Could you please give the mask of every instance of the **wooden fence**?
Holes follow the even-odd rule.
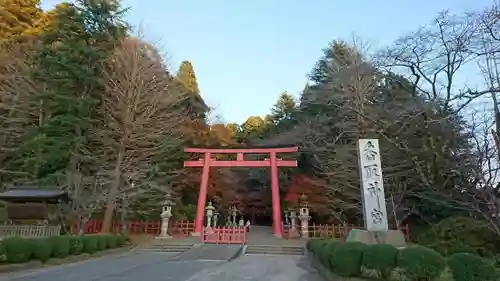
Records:
[[[26,238],[37,237],[44,237],[59,236],[60,234],[61,226],[59,225],[53,226],[55,225],[0,225],[0,238],[13,237],[13,236]]]
[[[345,225],[321,224],[319,225],[313,224],[308,226],[309,237],[325,238],[329,237],[341,239],[345,239],[351,230],[356,229],[363,229],[363,227],[351,225]],[[142,234],[159,235],[161,231],[161,221],[127,221],[127,231],[131,234]],[[169,223],[169,233],[173,236],[182,235],[188,235],[194,232],[194,221],[177,221]],[[84,227],[84,234],[93,234],[101,232],[103,220],[89,220]],[[407,241],[410,241],[410,230],[408,225],[397,227],[391,227],[391,229],[398,229],[403,232]],[[112,223],[112,232],[116,233],[122,231],[122,224],[116,221]],[[291,238],[289,225],[283,225],[283,236],[286,238]],[[300,225],[298,223],[297,228],[297,234],[301,233]],[[73,229],[73,233],[78,233],[78,228],[76,225]],[[2,232],[0,227],[0,237]]]
[[[228,227],[214,228],[208,228],[204,227],[203,232],[201,239],[202,243],[223,244],[246,244],[248,239],[247,233],[247,229],[243,227],[244,228],[232,228]]]
[[[348,235],[351,230],[356,229],[364,229],[364,227],[357,226],[351,225],[345,225],[321,224],[319,225],[313,224],[308,226],[309,237],[322,238],[330,238],[345,239]],[[390,229],[396,230],[397,229],[403,232],[405,236],[406,241],[410,241],[410,230],[408,225],[397,227],[391,227]],[[290,235],[290,225],[283,225],[283,236],[286,238],[292,238],[292,235]],[[301,233],[300,225],[297,225],[297,234]]]
[[[127,232],[131,234],[142,234],[159,235],[161,231],[161,221],[127,221],[126,224]],[[194,222],[190,221],[179,221],[175,222],[169,222],[169,233],[172,235],[187,235],[194,231]],[[102,228],[103,222],[102,220],[89,220],[84,227],[84,234],[93,234],[101,232]],[[111,228],[113,232],[118,233],[124,228],[121,222],[114,221]],[[78,233],[79,231],[78,226],[73,226],[73,233]]]

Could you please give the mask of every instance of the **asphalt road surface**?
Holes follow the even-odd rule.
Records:
[[[296,256],[260,256],[254,255],[242,256],[230,262],[202,260],[191,260],[187,261],[169,260],[176,254],[164,253],[130,252],[120,256],[106,257],[70,264],[23,272],[0,274],[0,281],[123,281],[260,281],[318,281],[323,280],[304,257]]]

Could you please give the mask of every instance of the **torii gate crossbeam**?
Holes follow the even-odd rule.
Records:
[[[272,196],[273,218],[273,234],[278,237],[282,236],[281,222],[282,224],[278,177],[278,167],[297,167],[297,161],[293,160],[284,160],[277,158],[277,153],[291,153],[299,151],[297,146],[292,147],[266,148],[220,148],[216,149],[204,148],[185,148],[183,152],[190,153],[197,153],[204,154],[203,159],[184,161],[184,167],[201,167],[202,170],[195,222],[195,227],[193,235],[200,235],[203,229],[204,213],[206,202],[208,184],[210,167],[270,167],[271,188]],[[218,160],[211,158],[215,154],[236,154],[237,159],[228,161]],[[244,160],[244,154],[267,154],[270,156],[264,160]]]

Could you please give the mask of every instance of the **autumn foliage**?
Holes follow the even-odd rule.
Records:
[[[300,203],[300,198],[304,195],[307,200],[308,205],[312,210],[319,211],[323,211],[322,206],[329,200],[325,195],[324,188],[319,182],[319,181],[305,175],[301,174],[296,175],[292,176],[290,185],[287,187],[287,191],[284,200],[287,204],[287,206],[294,207],[298,207]]]

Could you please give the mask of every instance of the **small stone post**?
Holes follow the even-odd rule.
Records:
[[[309,238],[308,229],[308,222],[310,219],[309,211],[308,207],[307,198],[304,194],[302,194],[300,199],[301,199],[299,212],[299,216],[298,217],[301,222],[301,232],[302,238]]]
[[[169,192],[168,194],[167,192],[165,202],[164,200],[162,210],[161,217],[162,221],[161,222],[161,232],[159,237],[156,237],[162,239],[167,239],[172,237],[168,234],[169,220],[172,215],[172,207],[175,203],[171,200],[171,196]]]
[[[298,237],[301,235],[298,233],[296,221],[297,217],[297,214],[295,210],[290,210],[290,216],[289,214],[290,224],[289,237],[292,238]]]
[[[289,218],[290,216],[290,223],[291,231],[295,231],[296,229],[296,221],[297,215],[295,210],[291,210],[290,213]]]
[[[217,228],[217,224],[219,215],[219,212],[216,210],[215,209],[213,220],[213,227],[216,228]]]
[[[211,228],[212,222],[212,218],[214,214],[215,207],[212,204],[212,202],[209,202],[208,206],[205,208],[206,212],[207,222],[207,228]]]
[[[232,226],[235,227],[237,226],[236,219],[237,214],[237,210],[235,206],[234,205],[231,209],[232,221]]]

